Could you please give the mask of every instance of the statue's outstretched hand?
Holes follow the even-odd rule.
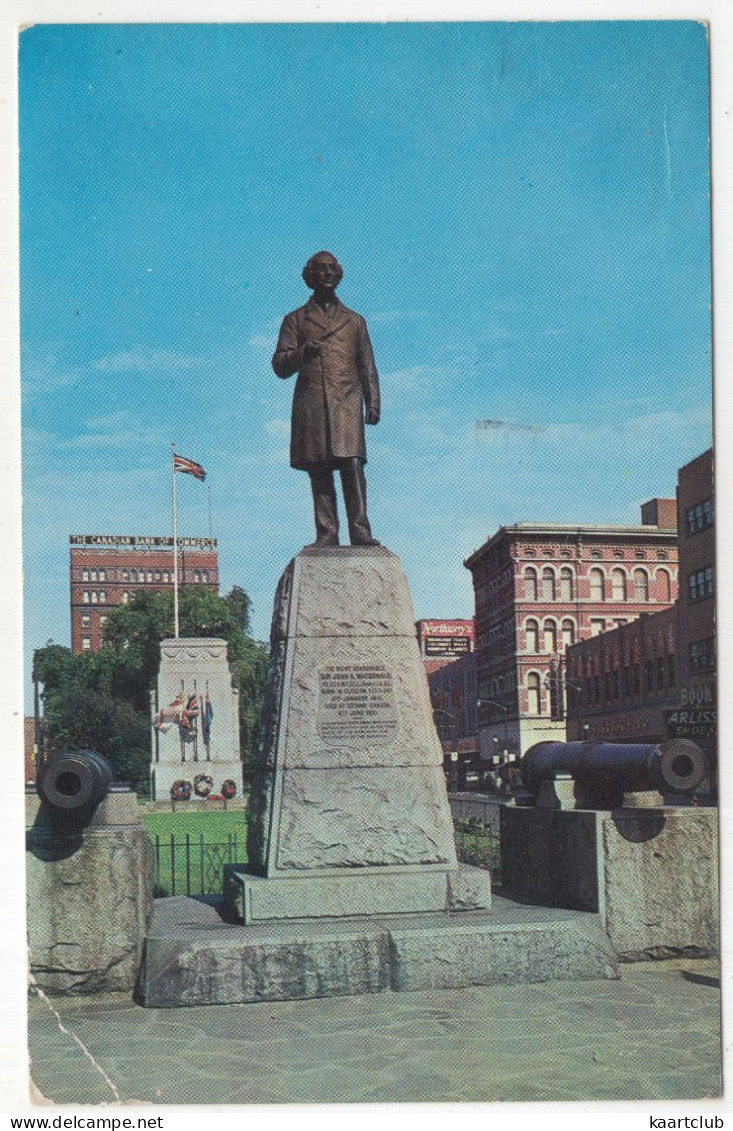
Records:
[[[302,360],[307,361],[311,360],[320,355],[321,351],[321,344],[317,341],[309,341],[304,344],[301,351]]]
[[[373,409],[367,409],[366,411],[365,418],[366,424],[375,425],[379,422],[380,416],[379,412]]]

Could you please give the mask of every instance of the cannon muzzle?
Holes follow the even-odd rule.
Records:
[[[93,750],[75,750],[60,754],[42,765],[38,774],[37,791],[42,800],[60,816],[80,816],[92,810],[107,794],[113,781],[113,770],[107,759]]]
[[[522,759],[520,768],[523,782],[532,793],[537,794],[543,781],[565,776],[573,777],[589,795],[600,799],[616,798],[623,793],[655,790],[661,793],[692,794],[708,774],[707,758],[694,742],[683,739],[672,739],[656,745],[579,742],[541,742],[530,748]]]

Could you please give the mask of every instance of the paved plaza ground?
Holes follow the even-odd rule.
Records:
[[[620,980],[509,985],[254,1004],[144,1010],[122,994],[44,1000],[32,992],[29,1009],[32,1076],[41,1093],[57,1103],[98,1104],[129,1100],[166,1104],[231,1104],[313,1102],[632,1100],[691,1099],[717,1096],[720,1091],[720,994],[717,962],[709,959],[680,959],[620,966]],[[73,1035],[82,1043],[97,1065],[83,1052]]]

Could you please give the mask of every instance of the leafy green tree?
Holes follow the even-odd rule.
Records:
[[[44,686],[43,695],[47,753],[60,753],[66,750],[84,748],[96,750],[110,760],[119,779],[130,780],[137,789],[147,784],[151,745],[148,718],[125,699],[115,697],[111,690],[111,667],[108,655],[84,653],[74,657],[68,649],[53,645],[36,651],[34,658],[34,673]]]

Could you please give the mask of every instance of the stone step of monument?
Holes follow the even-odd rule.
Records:
[[[431,865],[383,868],[335,869],[284,874],[267,877],[250,874],[245,864],[226,864],[224,868],[224,898],[229,914],[246,925],[273,920],[334,918],[409,913],[478,910],[489,910],[492,902],[490,871],[462,864],[452,869]]]
[[[138,997],[143,1006],[163,1008],[209,1004],[242,1003],[511,983],[618,978],[616,956],[596,914],[530,906],[496,896],[490,912],[477,911],[281,921],[244,926],[227,920],[223,900],[204,901],[180,896],[156,901],[139,980]]]

